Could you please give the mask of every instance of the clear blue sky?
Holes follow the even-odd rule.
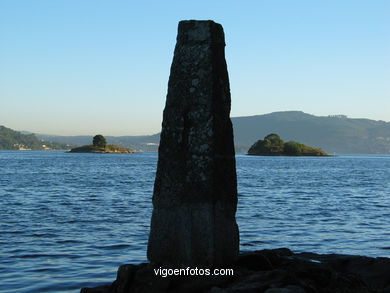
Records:
[[[88,134],[123,135],[154,134],[160,130],[170,68],[179,19],[211,19],[223,25],[226,37],[226,53],[232,93],[232,117],[262,114],[276,111],[299,110],[316,115],[341,114],[390,122],[390,0],[326,0],[320,1],[304,0],[260,0],[224,1],[214,0],[172,1],[29,0],[0,0],[0,124],[15,129],[35,132],[68,135]]]

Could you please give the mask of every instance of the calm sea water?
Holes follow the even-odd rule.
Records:
[[[74,154],[59,152],[19,151],[0,151],[0,292],[79,292],[80,287],[97,285],[114,281],[119,264],[144,262],[151,214],[151,201],[157,158],[156,153],[140,153],[131,155],[109,154]],[[390,155],[349,155],[325,158],[285,157],[260,157],[237,155],[237,163],[239,202],[237,216],[240,232],[242,250],[287,247],[297,252],[308,251],[323,253],[340,253],[390,257]]]

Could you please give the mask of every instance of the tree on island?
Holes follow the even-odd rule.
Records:
[[[93,145],[94,147],[98,147],[105,148],[107,144],[105,139],[104,136],[99,134],[100,135],[95,135],[93,138]]]
[[[284,141],[282,140],[278,134],[272,133],[271,133],[264,138],[264,147],[271,153],[278,153],[283,152]]]

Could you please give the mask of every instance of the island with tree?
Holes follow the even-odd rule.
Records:
[[[85,145],[80,147],[72,148],[69,152],[76,153],[134,153],[134,151],[130,149],[123,147],[117,145],[107,144],[106,140],[103,135],[98,134],[93,137],[92,145]]]
[[[248,155],[271,156],[330,156],[325,152],[319,148],[312,147],[298,142],[292,141],[285,142],[281,139],[279,135],[273,133],[266,136],[263,140],[259,140],[251,146],[248,151]]]

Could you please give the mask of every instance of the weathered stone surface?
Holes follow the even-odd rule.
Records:
[[[239,251],[239,236],[235,216],[237,201],[237,188],[232,126],[229,116],[230,110],[230,93],[228,75],[224,54],[224,35],[222,26],[212,21],[180,21],[177,40],[169,81],[167,98],[163,118],[158,164],[153,197],[153,211],[148,248],[148,257],[151,262],[157,263],[188,266],[198,265],[209,266],[219,266],[233,261]]]

